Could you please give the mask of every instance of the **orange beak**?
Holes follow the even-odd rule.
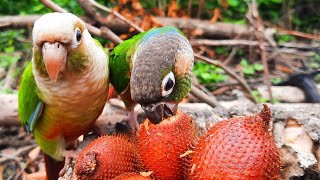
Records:
[[[66,49],[61,43],[57,42],[52,43],[50,42],[45,42],[43,45],[42,49],[42,53],[45,66],[46,69],[50,79],[52,80],[50,81],[56,82],[58,78],[59,72],[65,67],[67,55],[67,51]]]

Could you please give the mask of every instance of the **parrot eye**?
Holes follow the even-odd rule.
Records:
[[[173,72],[171,72],[165,76],[162,81],[162,85],[161,87],[162,91],[162,95],[163,97],[169,95],[173,90],[173,88],[175,84],[175,78]]]
[[[76,31],[76,40],[79,41],[81,40],[81,32],[78,28]]]
[[[76,28],[74,34],[74,36],[71,43],[71,47],[73,48],[77,48],[80,43],[81,43],[82,33],[79,28]]]

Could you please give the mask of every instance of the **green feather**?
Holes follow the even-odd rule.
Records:
[[[18,96],[18,111],[22,125],[28,127],[32,125],[34,128],[35,121],[31,122],[34,124],[29,123],[30,118],[37,108],[38,105],[41,101],[39,97],[37,92],[38,92],[37,86],[32,72],[32,63],[30,62],[24,71],[22,76],[21,79]]]
[[[143,32],[123,42],[116,47],[114,49],[111,53],[109,57],[110,82],[114,87],[116,91],[120,94],[124,92],[127,88],[129,84],[132,65],[131,57],[134,53],[141,39],[146,32]]]

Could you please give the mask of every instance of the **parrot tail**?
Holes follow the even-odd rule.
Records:
[[[48,155],[44,153],[45,167],[46,172],[48,180],[57,180],[59,177],[59,173],[64,166],[65,162],[63,161],[58,161],[52,158]]]

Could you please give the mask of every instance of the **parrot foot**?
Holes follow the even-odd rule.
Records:
[[[134,130],[139,131],[140,127],[138,121],[137,122],[137,117],[134,111],[135,110],[130,110],[128,115],[128,119],[127,122],[130,127]]]
[[[59,175],[59,176],[63,176],[65,173],[67,169],[67,167],[71,161],[72,159],[76,159],[79,155],[79,154],[80,153],[75,150],[66,150],[63,153],[64,158],[65,156],[65,162],[64,167],[60,170]]]

